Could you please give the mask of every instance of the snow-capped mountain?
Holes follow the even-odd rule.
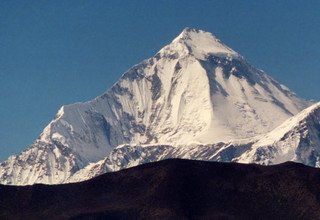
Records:
[[[102,172],[120,169],[146,162],[171,157],[177,157],[224,161],[238,160],[234,156],[239,156],[238,161],[250,161],[250,153],[257,149],[254,137],[263,136],[311,104],[310,102],[298,97],[284,86],[278,83],[262,71],[253,67],[239,54],[225,45],[213,35],[204,31],[186,28],[183,32],[154,56],[129,69],[107,92],[91,101],[64,106],[60,109],[54,120],[47,126],[39,137],[30,147],[17,156],[12,156],[6,161],[0,164],[0,183],[7,184],[60,183],[89,177],[87,170],[95,169],[92,175]],[[248,156],[241,160],[239,152],[247,152]],[[241,139],[246,139],[245,144],[242,143]]]

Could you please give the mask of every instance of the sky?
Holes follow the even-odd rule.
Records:
[[[255,67],[262,69],[275,79],[303,97],[309,99],[320,100],[320,45],[319,41],[320,31],[320,1],[276,0],[245,0],[241,1],[233,0],[190,1],[176,0],[125,0],[110,1],[56,0],[47,1],[37,0],[31,1],[0,0],[0,7],[0,162],[13,154],[17,154],[31,144],[54,117],[58,109],[63,105],[90,100],[103,93],[114,84],[127,69],[143,60],[152,56],[165,45],[172,41],[185,27],[191,27],[211,32],[226,44],[241,54]]]

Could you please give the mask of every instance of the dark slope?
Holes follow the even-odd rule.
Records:
[[[218,218],[233,219],[318,219],[320,215],[320,170],[291,162],[273,166],[246,165],[242,164],[208,162],[173,159],[143,165],[114,173],[108,173],[85,182],[61,185],[6,186],[0,185],[0,219],[65,219],[69,218],[82,219],[214,219]]]

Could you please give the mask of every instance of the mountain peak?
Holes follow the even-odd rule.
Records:
[[[216,55],[239,56],[239,54],[227,46],[211,33],[198,29],[190,28],[186,27],[172,42],[171,45],[182,44],[186,47],[189,53],[193,55],[197,58],[200,59],[204,59],[209,55],[213,54]]]

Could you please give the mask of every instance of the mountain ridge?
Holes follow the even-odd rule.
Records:
[[[5,219],[103,219],[238,219],[316,219],[320,213],[319,183],[320,173],[318,169],[291,162],[272,166],[264,166],[253,164],[223,163],[174,159],[146,164],[117,172],[105,174],[87,181],[71,184],[51,185],[37,184],[30,186],[8,186],[0,185],[0,218]]]

